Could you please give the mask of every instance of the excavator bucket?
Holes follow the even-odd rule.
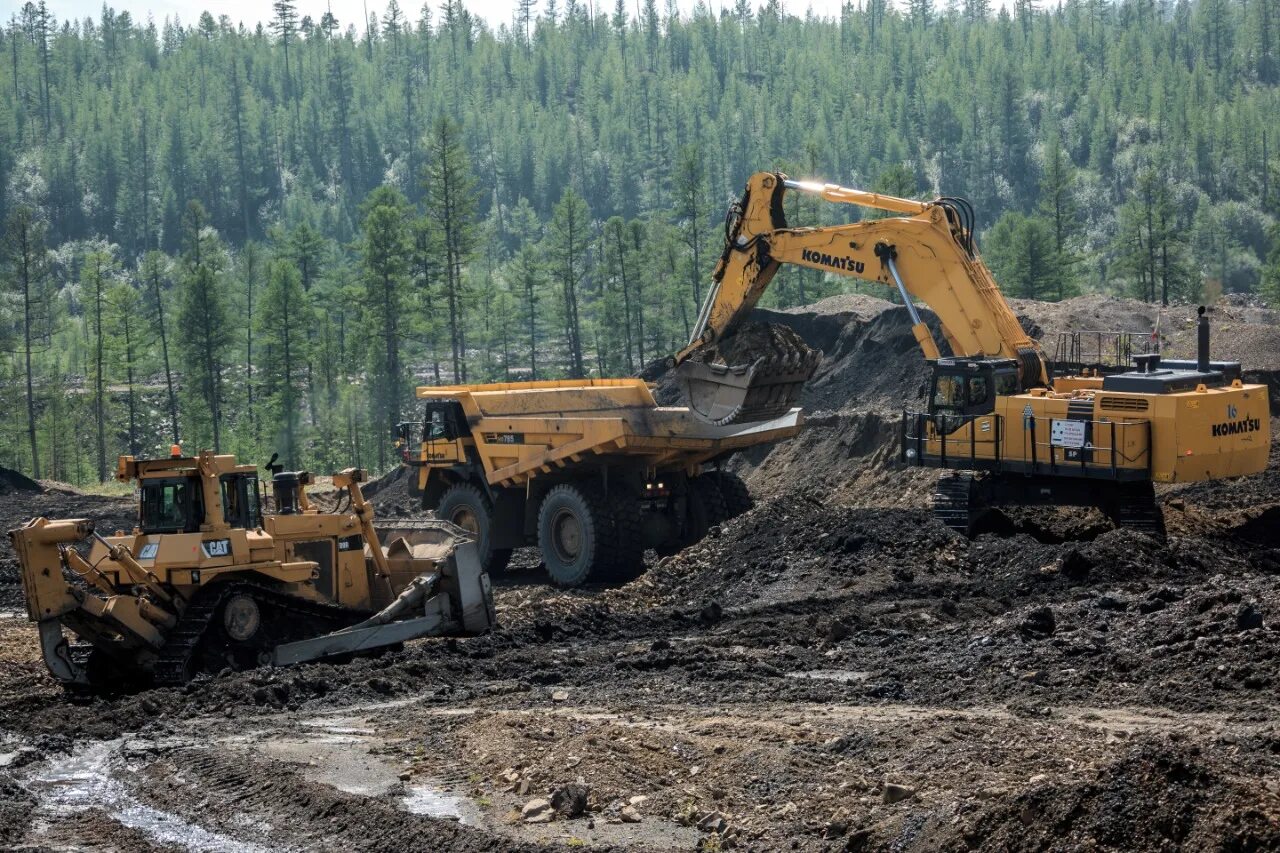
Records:
[[[822,353],[807,346],[797,333],[786,327],[767,324],[749,324],[729,339],[679,365],[676,370],[676,378],[688,407],[701,419],[718,426],[767,421],[782,416],[798,404],[803,387],[817,369]]]

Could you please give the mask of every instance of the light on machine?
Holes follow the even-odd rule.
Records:
[[[182,454],[181,448],[179,444],[175,443],[170,446],[170,454],[171,458],[180,458]]]

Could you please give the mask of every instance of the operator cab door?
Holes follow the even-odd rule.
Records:
[[[470,431],[461,405],[455,401],[429,401],[426,406],[424,417],[423,445],[426,452],[425,458],[428,463],[445,463],[465,460],[465,452],[462,446],[463,439],[470,438]]]
[[[1019,393],[1019,385],[1016,367],[1005,361],[994,363],[982,361],[959,361],[952,363],[936,362],[930,392],[930,413],[936,429],[947,435],[975,418],[995,413],[997,398]]]

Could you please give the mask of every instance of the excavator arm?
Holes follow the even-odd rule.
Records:
[[[789,354],[782,357],[794,367],[808,367],[807,374],[773,368],[767,357],[742,359],[748,364],[728,365],[717,348],[740,328],[784,262],[897,288],[911,315],[915,337],[927,359],[939,357],[938,346],[912,303],[920,300],[936,312],[953,354],[1016,359],[1023,388],[1049,384],[1049,368],[1037,344],[1024,331],[972,244],[973,214],[966,201],[945,198],[925,203],[835,186],[793,181],[778,173],[758,173],[749,180],[745,194],[726,219],[726,244],[713,276],[715,284],[703,306],[690,343],[673,357],[691,409],[717,424],[744,420],[762,410],[759,399],[768,399],[771,413],[791,404],[817,365],[815,357],[806,366]],[[786,191],[813,193],[827,200],[893,212],[894,217],[826,227],[789,228],[782,208]]]

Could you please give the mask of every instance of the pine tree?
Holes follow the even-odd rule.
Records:
[[[302,286],[298,269],[289,260],[273,260],[269,266],[266,287],[262,296],[256,333],[265,354],[261,363],[263,393],[278,427],[278,434],[283,442],[282,456],[289,469],[301,468],[300,414],[307,385],[309,349],[305,330],[312,328],[313,320],[307,293]]]
[[[1271,227],[1268,237],[1270,247],[1262,273],[1261,292],[1268,303],[1275,308],[1280,308],[1280,224]]]
[[[443,273],[444,292],[448,309],[453,375],[459,381],[466,381],[466,348],[464,318],[467,297],[464,291],[463,271],[476,246],[476,207],[475,186],[458,125],[445,115],[435,122],[428,144],[429,163],[425,180],[425,210],[433,235],[432,243],[437,254],[437,266]]]
[[[14,294],[21,304],[22,353],[23,357],[27,422],[26,426],[33,477],[40,478],[41,468],[36,429],[35,354],[48,348],[52,327],[52,296],[49,285],[48,258],[45,242],[45,224],[32,207],[20,203],[7,217],[4,229],[3,256],[7,266],[6,289]]]
[[[548,233],[548,261],[552,277],[560,289],[562,318],[567,355],[566,369],[571,378],[582,378],[586,376],[580,307],[580,290],[587,271],[587,252],[590,241],[590,212],[585,201],[570,187],[555,206]]]
[[[1078,209],[1073,196],[1073,170],[1069,159],[1056,138],[1051,139],[1047,149],[1046,160],[1040,184],[1040,203],[1038,207],[1039,216],[1049,223],[1054,235],[1053,288],[1057,299],[1061,300],[1073,289],[1077,259],[1074,249],[1074,241],[1079,230]]]
[[[162,364],[166,387],[172,444],[179,444],[180,434],[177,396],[170,356],[164,289],[167,278],[168,261],[162,253],[152,250],[143,256],[139,271],[149,302],[149,312],[154,319],[161,346]]]
[[[702,262],[703,220],[706,214],[705,203],[705,174],[699,150],[696,146],[687,146],[681,150],[674,175],[675,193],[677,201],[677,218],[681,225],[685,243],[689,251],[688,266],[694,309],[702,304],[701,283],[706,274]]]
[[[106,342],[104,320],[108,305],[108,292],[115,284],[115,261],[108,246],[99,244],[86,255],[82,263],[79,282],[82,302],[91,336],[93,356],[91,371],[93,382],[93,415],[96,432],[96,466],[98,482],[106,482],[108,475],[106,435],[107,422],[106,399]]]
[[[545,281],[545,273],[542,261],[534,246],[527,245],[518,251],[510,266],[510,278],[512,287],[520,296],[520,309],[521,323],[527,340],[530,380],[539,380],[538,356],[540,336],[540,319],[539,306]]]
[[[1010,211],[1001,217],[992,227],[986,236],[985,251],[995,277],[1006,293],[1030,299],[1044,299],[1058,281],[1055,270],[1055,249],[1052,229],[1044,220]]]
[[[203,449],[203,443],[208,439],[216,453],[222,449],[224,371],[232,338],[232,327],[227,312],[223,276],[226,265],[225,251],[217,234],[207,223],[207,215],[199,202],[191,201],[183,217],[183,250],[179,263],[178,283],[177,344],[184,377],[182,389],[187,397],[188,435],[202,446],[188,448],[193,452]]]
[[[137,288],[130,281],[120,280],[106,293],[106,303],[109,309],[108,327],[114,333],[108,338],[112,367],[117,376],[123,377],[125,383],[127,420],[126,445],[130,455],[138,456],[141,452],[142,428],[140,421],[140,403],[137,386],[144,354],[152,342],[144,336],[143,303]]]
[[[400,420],[401,400],[407,383],[401,353],[401,325],[404,299],[413,249],[409,225],[411,210],[406,199],[395,188],[384,186],[373,191],[361,206],[361,235],[358,247],[361,260],[361,274],[365,284],[364,303],[370,320],[369,327],[378,344],[370,349],[371,368],[370,389],[384,439],[376,442],[378,470],[384,470],[387,463],[386,447]]]

